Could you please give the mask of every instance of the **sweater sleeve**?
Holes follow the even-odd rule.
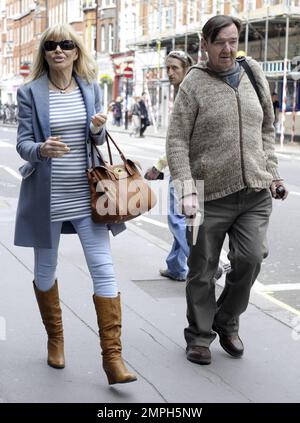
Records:
[[[180,86],[174,105],[173,111],[170,120],[167,134],[166,149],[167,159],[174,184],[178,193],[179,198],[196,193],[196,187],[192,177],[190,163],[190,147],[189,149],[190,141],[198,111],[198,104],[191,90],[185,90],[184,86],[186,81]]]
[[[263,111],[264,116],[262,126],[262,134],[263,148],[266,155],[267,171],[273,176],[273,180],[281,179],[278,170],[278,161],[275,152],[275,135],[274,120],[275,120],[272,102],[270,90],[268,82],[261,68],[257,62],[252,59],[249,63],[255,76],[256,81],[259,89],[260,95],[260,99]]]

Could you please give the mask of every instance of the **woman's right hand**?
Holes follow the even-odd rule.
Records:
[[[70,149],[65,143],[58,141],[60,140],[60,136],[50,136],[45,142],[41,144],[40,151],[41,156],[44,158],[57,158],[62,157],[62,156],[70,151]]]

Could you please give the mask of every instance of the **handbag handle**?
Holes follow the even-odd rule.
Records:
[[[106,133],[105,135],[107,148],[109,157],[110,165],[113,165],[112,154],[111,152],[110,141],[113,143],[119,154],[119,155],[124,163],[125,165],[127,160],[125,156],[121,150],[106,129]],[[99,161],[104,162],[104,161],[96,145],[94,140],[92,138],[92,147],[94,147],[91,152],[92,154],[92,167],[95,167],[94,152],[95,149],[96,153],[96,154],[99,160]]]
[[[110,162],[111,166],[113,164],[111,150],[109,140],[113,143],[118,152],[120,156],[124,163],[125,161],[126,163],[126,158],[125,156],[117,144],[113,139],[111,135],[106,130],[106,137],[107,147],[109,155]]]

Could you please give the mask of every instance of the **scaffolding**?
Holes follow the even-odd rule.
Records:
[[[244,29],[240,38],[240,49],[259,62],[269,82],[271,91],[278,93],[281,112],[280,139],[281,146],[294,127],[294,137],[300,135],[300,127],[299,122],[291,123],[299,115],[300,103],[299,83],[295,75],[297,65],[293,64],[293,59],[300,55],[300,0],[284,0],[279,2],[269,1],[263,2],[264,7],[251,9],[253,2],[245,0],[243,4],[243,11],[241,11],[241,2],[235,1],[234,15],[240,18],[244,24]],[[157,30],[139,38],[133,47],[137,51],[156,51],[158,44],[160,49],[164,49],[167,55],[170,50],[178,49],[183,50],[190,54],[196,62],[202,57],[200,48],[201,42],[201,28],[212,15],[207,13],[205,1],[201,1],[201,9],[198,21],[179,30],[176,25],[171,28],[164,28],[161,21],[161,12]],[[212,2],[216,7],[212,14],[224,13],[228,0]],[[158,81],[155,103],[159,96],[158,91],[162,81]],[[156,113],[156,122],[166,121]],[[161,9],[163,1],[157,1],[155,6]],[[158,70],[161,66],[158,59],[156,64]],[[156,73],[160,75],[161,71]]]

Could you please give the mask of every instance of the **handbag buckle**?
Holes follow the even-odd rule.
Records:
[[[127,177],[127,173],[123,167],[115,167],[113,170],[114,174],[119,178],[124,179],[122,178]]]

